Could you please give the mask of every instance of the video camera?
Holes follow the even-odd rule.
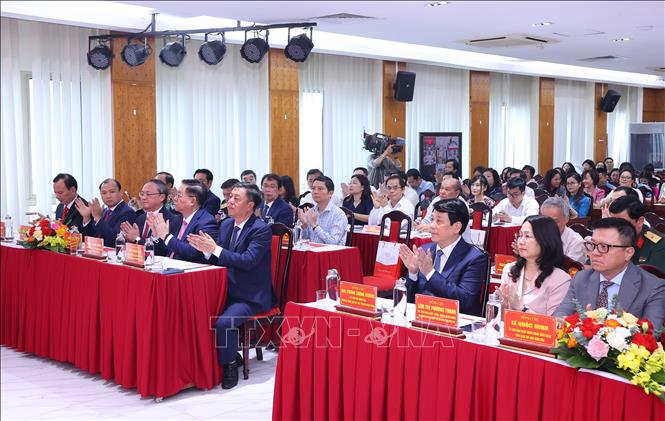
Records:
[[[402,152],[405,142],[403,138],[389,136],[381,133],[369,134],[364,132],[363,136],[364,140],[364,149],[365,149],[373,153],[383,153],[389,145],[392,145],[392,152],[397,153]]]

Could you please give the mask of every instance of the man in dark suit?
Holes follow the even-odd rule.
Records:
[[[218,222],[225,218],[229,216],[228,211],[228,203],[233,188],[240,180],[233,178],[231,178],[222,183],[221,188],[223,195],[223,199],[220,208],[223,214],[219,214],[217,218]]]
[[[631,223],[621,218],[611,217],[599,220],[595,225],[592,238],[586,245],[592,268],[577,273],[573,279],[566,296],[553,316],[564,317],[577,312],[576,301],[585,311],[602,307],[612,310],[615,296],[622,309],[639,318],[649,319],[655,328],[663,326],[665,316],[665,282],[634,265],[631,261],[635,253],[636,231]]]
[[[290,206],[279,196],[279,190],[282,186],[281,178],[276,173],[270,173],[263,176],[261,181],[261,185],[264,201],[261,207],[261,216],[264,222],[272,221],[281,223],[289,227],[293,227],[294,213]]]
[[[127,241],[137,243],[143,245],[148,237],[152,237],[155,243],[157,238],[147,221],[147,214],[162,214],[165,221],[170,221],[175,215],[168,210],[164,205],[168,199],[169,195],[169,189],[164,183],[157,179],[153,179],[146,182],[143,186],[139,194],[141,205],[144,212],[136,218],[136,222],[132,224],[127,221],[123,222],[120,227]]]
[[[172,174],[166,171],[162,171],[157,173],[154,178],[159,180],[163,182],[167,187],[169,191],[169,196],[165,204],[166,209],[173,213],[175,212],[175,208],[174,203],[176,193],[177,195],[177,190],[174,186],[175,180]]]
[[[272,232],[268,225],[254,215],[254,211],[261,201],[260,193],[254,185],[242,182],[236,185],[232,192],[228,207],[230,216],[221,223],[219,241],[215,241],[207,234],[190,234],[190,244],[208,256],[219,265],[227,267],[228,294],[225,310],[215,324],[219,363],[223,366],[222,389],[229,389],[238,384],[238,366],[242,359],[237,353],[238,339],[237,329],[251,316],[267,311],[277,304],[272,288],[271,259]]]
[[[96,197],[90,201],[90,205],[86,205],[81,199],[76,199],[76,207],[83,218],[83,234],[104,239],[104,246],[109,247],[114,247],[116,238],[120,230],[120,224],[126,221],[133,224],[137,214],[122,199],[122,195],[123,191],[119,181],[113,178],[108,178],[99,185],[99,192],[106,207],[104,209]]]
[[[487,255],[472,245],[468,244],[461,236],[468,224],[469,214],[466,204],[459,199],[443,199],[434,204],[431,225],[432,243],[425,244],[419,250],[415,245],[410,250],[407,245],[401,244],[399,254],[409,272],[407,283],[407,295],[412,303],[416,294],[430,295],[457,300],[459,301],[459,311],[466,314],[481,315],[482,311],[481,293],[486,280],[488,260]]]
[[[148,223],[153,231],[153,235],[158,238],[155,248],[156,255],[169,257],[175,259],[199,263],[207,263],[207,260],[202,253],[193,247],[188,241],[187,234],[205,232],[212,238],[217,239],[218,233],[218,226],[214,218],[202,207],[206,197],[206,189],[198,180],[186,179],[181,182],[175,197],[175,208],[180,214],[167,222],[162,213],[148,214],[147,219]]]
[[[211,189],[212,187],[213,176],[212,172],[207,169],[197,169],[194,174],[194,178],[201,182],[205,186],[207,190],[207,196],[204,204],[202,207],[210,213],[213,217],[217,216],[220,210],[221,202],[220,198],[213,193]]]
[[[72,175],[65,173],[59,173],[53,180],[53,190],[56,197],[60,203],[57,207],[55,217],[60,220],[69,227],[76,226],[79,232],[83,234],[83,219],[75,205],[77,198],[86,205],[89,203],[86,200],[80,197],[77,192],[78,185],[76,180]]]

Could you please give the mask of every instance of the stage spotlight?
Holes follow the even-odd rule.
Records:
[[[130,38],[127,45],[123,49],[121,53],[121,57],[124,62],[131,67],[135,67],[143,64],[152,52],[150,47],[147,43],[147,39],[144,39],[143,45],[139,44],[132,44]]]
[[[107,69],[111,65],[114,55],[110,47],[104,44],[100,41],[99,45],[94,48],[87,53],[87,60],[89,65],[98,70],[103,70]]]
[[[286,57],[296,62],[304,62],[307,58],[312,49],[313,49],[314,45],[310,38],[305,34],[303,34],[290,38],[290,28],[289,31],[289,40],[287,45],[284,50],[284,53]],[[311,28],[310,30],[310,37],[311,35]]]
[[[247,33],[245,33],[245,41],[241,48],[241,57],[251,63],[256,63],[260,62],[269,49],[268,40],[268,32],[266,29],[266,36],[265,40],[259,37],[247,39]]]
[[[215,65],[219,63],[223,58],[226,52],[225,36],[222,32],[222,40],[216,40],[208,41],[208,34],[205,35],[205,41],[200,47],[198,54],[200,59],[209,65]]]
[[[165,44],[161,50],[159,55],[160,59],[163,63],[172,67],[176,67],[180,65],[186,54],[186,50],[184,44],[185,40],[185,36],[183,34],[182,42],[178,41]]]

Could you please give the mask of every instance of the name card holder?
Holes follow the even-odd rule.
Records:
[[[495,269],[491,276],[491,277],[499,279],[501,278],[505,266],[517,260],[515,256],[499,254],[495,254]]]
[[[550,316],[506,310],[504,314],[504,336],[499,339],[500,346],[507,348],[520,350],[539,355],[555,358],[555,355],[551,353],[551,350],[556,347],[556,319]]]
[[[145,247],[142,245],[134,243],[127,243],[125,247],[125,258],[123,264],[139,268],[144,268],[145,258]]]
[[[438,297],[417,294],[415,299],[416,311],[416,318],[411,323],[412,327],[423,330],[432,331],[441,334],[458,338],[465,338],[463,329],[459,327],[459,301]]]
[[[84,242],[84,251],[83,256],[89,258],[99,260],[106,260],[106,256],[103,255],[104,246],[103,245],[103,239],[95,237],[87,236]]]
[[[349,282],[340,281],[340,304],[335,306],[336,310],[340,312],[370,318],[376,320],[381,319],[381,313],[376,310],[377,291],[377,287]]]

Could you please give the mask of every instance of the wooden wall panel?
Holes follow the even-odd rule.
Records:
[[[406,64],[393,61],[383,61],[383,119],[382,132],[393,137],[399,137],[406,138],[406,102],[396,101],[394,98],[394,87],[397,71],[406,71]],[[397,155],[405,172],[410,168],[405,168],[406,164],[406,147],[402,152]],[[410,148],[410,145],[405,146]]]
[[[113,137],[114,175],[122,184],[124,189],[133,197],[137,196],[144,182],[154,176],[156,172],[156,108],[155,85],[155,56],[158,52],[153,52],[143,65],[136,67],[130,67],[121,60],[121,51],[127,40],[115,39],[112,46],[115,56],[111,69],[113,108]],[[154,49],[154,40],[150,38],[149,43]]]
[[[545,78],[541,77],[539,83],[539,127],[538,150],[538,165],[536,169],[539,174],[544,174],[545,171],[553,167],[554,137],[554,110],[555,80],[552,78]]]
[[[665,122],[665,89],[643,88],[643,122]]]
[[[489,108],[490,86],[490,73],[481,71],[470,71],[469,83],[470,107],[470,143],[470,150],[465,153],[470,153],[470,166],[467,170],[467,175],[471,175],[474,167],[479,165],[488,166],[489,162]]]
[[[594,161],[603,161],[607,155],[607,141],[608,137],[607,132],[607,114],[600,109],[600,101],[604,94],[607,92],[608,88],[607,84],[595,83],[594,112]]]
[[[297,191],[299,184],[299,70],[298,64],[286,58],[282,49],[270,49],[269,56],[269,86],[271,141],[270,145],[271,161],[271,171],[281,175],[290,175],[293,179]]]

